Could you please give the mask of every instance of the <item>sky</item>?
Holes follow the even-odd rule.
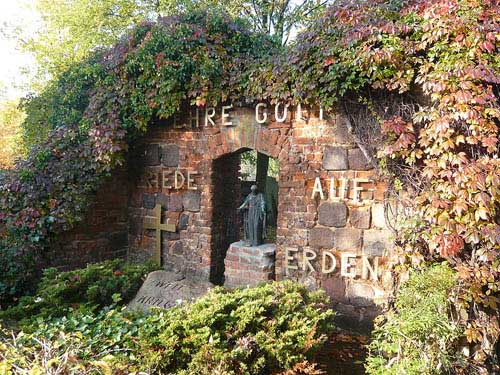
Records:
[[[0,99],[16,99],[26,94],[26,85],[28,81],[28,76],[22,73],[24,68],[34,70],[35,64],[33,57],[28,54],[21,52],[16,45],[16,41],[11,39],[13,28],[17,25],[21,25],[27,34],[32,33],[35,31],[40,21],[35,8],[35,4],[36,0],[0,0],[0,29],[7,32],[0,32]]]

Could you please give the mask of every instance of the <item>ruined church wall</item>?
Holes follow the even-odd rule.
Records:
[[[198,122],[187,113],[179,117],[176,124],[161,124],[151,130],[144,139],[131,163],[135,165],[136,177],[131,193],[129,212],[129,258],[145,259],[154,255],[156,231],[143,229],[144,222],[153,218],[155,204],[161,204],[165,209],[163,220],[178,225],[177,233],[163,233],[162,255],[164,267],[178,269],[189,275],[207,279],[220,265],[227,249],[216,249],[222,235],[232,240],[237,238],[239,219],[236,214],[238,192],[230,190],[237,185],[239,159],[238,154],[241,150],[254,149],[277,159],[280,163],[276,269],[276,278],[300,280],[313,287],[322,287],[332,297],[338,309],[360,319],[370,318],[377,313],[377,306],[387,300],[391,290],[391,274],[387,272],[392,255],[390,246],[392,234],[386,227],[384,213],[384,194],[387,186],[368,162],[349,133],[345,120],[341,116],[333,115],[322,121],[318,111],[302,111],[302,119],[298,119],[295,110],[288,110],[286,121],[276,121],[273,107],[268,105],[268,121],[262,125],[256,122],[255,107],[232,109],[223,120],[221,108],[214,110],[213,124],[205,119],[205,113],[199,113]],[[179,189],[174,187],[176,169],[182,174],[179,180],[192,178],[191,190],[186,183]],[[217,161],[222,159],[225,168],[217,168]],[[335,270],[330,272],[334,261],[336,265]],[[335,189],[330,189],[332,178]],[[217,199],[217,194],[228,199]],[[244,269],[245,259],[240,259]],[[230,126],[221,124],[230,121]]]
[[[155,206],[160,205],[162,209],[162,223],[175,224],[175,232],[162,231],[161,255],[164,268],[180,270],[188,276],[219,283],[224,281],[224,261],[229,244],[239,239],[240,219],[236,211],[241,199],[239,179],[240,152],[253,149],[277,159],[280,165],[275,277],[280,280],[286,279],[299,280],[313,288],[322,287],[331,297],[336,308],[354,321],[370,321],[390,295],[392,288],[389,270],[393,254],[390,246],[392,235],[385,222],[384,196],[387,185],[368,162],[354,141],[342,116],[334,114],[322,119],[320,111],[303,109],[299,119],[296,110],[289,108],[285,117],[283,104],[275,111],[275,106],[263,104],[258,108],[216,108],[182,113],[174,122],[152,125],[146,135],[134,145],[128,156],[125,170],[119,171],[100,189],[85,221],[59,239],[53,257],[60,268],[72,268],[109,258],[120,257],[142,261],[154,257],[157,245],[156,230],[144,227],[155,220]],[[242,254],[233,262],[244,271],[245,280],[253,277],[245,267],[249,260]]]

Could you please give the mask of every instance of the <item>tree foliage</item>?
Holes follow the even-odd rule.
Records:
[[[15,159],[22,156],[23,152],[23,148],[21,144],[22,137],[21,128],[25,116],[18,107],[18,103],[14,101],[5,101],[0,106],[0,170],[5,169],[11,169],[14,165]]]
[[[167,119],[179,110],[186,100],[194,104],[213,104],[227,100],[229,94],[241,97],[241,85],[245,86],[243,68],[247,62],[273,50],[273,44],[263,36],[251,34],[240,21],[233,22],[228,16],[215,12],[200,12],[164,19],[157,23],[146,23],[135,29],[127,38],[104,54],[74,65],[68,72],[48,87],[47,92],[26,102],[27,121],[24,126],[37,136],[36,130],[42,124],[51,130],[48,140],[37,145],[32,149],[28,158],[19,164],[17,170],[8,175],[0,190],[0,226],[12,245],[17,247],[18,260],[27,254],[41,254],[55,235],[69,229],[83,217],[90,196],[98,187],[102,179],[115,167],[123,162],[127,144],[147,129],[148,124]],[[7,252],[11,245],[7,245],[2,252]]]
[[[37,0],[36,9],[41,17],[41,25],[35,34],[22,37],[21,47],[35,56],[39,68],[39,79],[44,81],[49,77],[57,77],[68,69],[75,63],[85,60],[98,50],[111,47],[119,38],[124,36],[137,24],[184,12],[190,12],[205,8],[219,8],[234,17],[244,17],[252,26],[255,31],[275,36],[280,43],[287,41],[294,27],[299,27],[306,24],[323,10],[327,0],[302,0],[298,2],[287,0],[239,0],[233,1],[223,0],[52,0]],[[23,30],[23,25],[17,25],[16,37]]]

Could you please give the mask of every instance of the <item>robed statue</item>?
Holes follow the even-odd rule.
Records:
[[[258,246],[262,244],[266,235],[266,206],[264,194],[258,192],[256,185],[251,185],[251,193],[246,198],[243,204],[237,210],[243,210],[244,231],[245,241],[249,246]]]

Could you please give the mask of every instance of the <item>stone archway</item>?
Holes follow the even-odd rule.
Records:
[[[234,127],[220,128],[215,130],[206,137],[206,152],[204,156],[207,163],[210,167],[210,180],[209,185],[205,190],[207,194],[206,201],[207,208],[205,214],[211,214],[208,224],[210,228],[210,252],[204,252],[205,258],[202,263],[208,265],[208,279],[215,284],[222,284],[224,280],[224,260],[230,245],[239,240],[240,224],[236,209],[241,197],[241,192],[239,179],[240,155],[243,151],[253,150],[276,159],[285,166],[288,162],[288,152],[291,122],[264,126],[256,123],[254,112],[246,108],[238,108],[233,113],[232,119]],[[282,181],[286,182],[289,176],[280,174],[278,184]]]

